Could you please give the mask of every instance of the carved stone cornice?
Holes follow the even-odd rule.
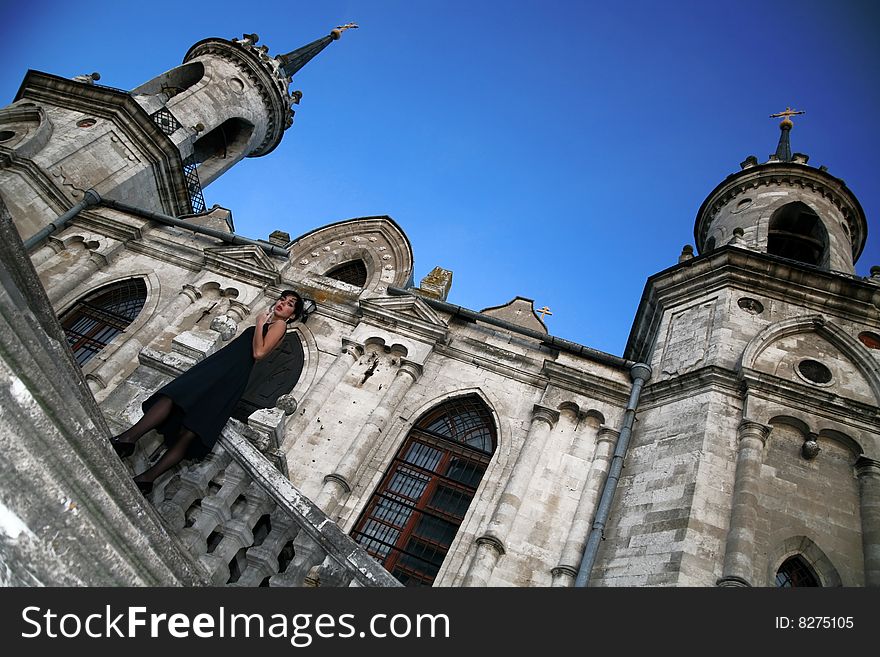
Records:
[[[448,328],[446,324],[435,311],[422,300],[414,296],[404,297],[383,297],[360,300],[360,307],[363,318],[373,324],[387,327],[397,331],[409,332],[433,342],[445,342],[448,332]]]
[[[205,268],[211,271],[261,286],[277,284],[280,280],[280,275],[271,259],[260,248],[253,245],[244,245],[240,246],[230,246],[210,247],[203,249]]]
[[[623,383],[550,360],[545,360],[542,371],[548,378],[551,385],[580,394],[592,399],[600,399],[615,405],[625,406],[629,398],[630,387]]]

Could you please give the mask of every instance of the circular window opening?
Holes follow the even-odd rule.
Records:
[[[738,306],[742,309],[751,314],[757,315],[762,313],[764,309],[763,305],[755,299],[744,297],[738,300]]]
[[[869,331],[865,331],[858,335],[859,340],[869,348],[874,349],[880,349],[880,335]]]
[[[814,360],[803,360],[798,365],[798,370],[802,376],[813,383],[822,384],[828,384],[832,379],[832,373],[826,366],[819,362]]]
[[[0,142],[7,141],[15,137],[15,132],[7,130],[2,130],[0,133]]]
[[[86,118],[78,121],[76,125],[81,128],[86,128],[94,126],[96,123],[96,119],[92,118]]]
[[[741,212],[750,206],[753,202],[753,200],[749,198],[746,198],[739,201],[736,206],[731,212],[735,214]]]

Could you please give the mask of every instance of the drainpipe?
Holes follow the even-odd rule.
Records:
[[[101,202],[104,206],[165,224],[182,228],[198,233],[210,236],[231,244],[248,245],[258,246],[270,255],[289,257],[288,251],[276,245],[259,240],[255,240],[230,233],[190,223],[171,216],[155,212],[110,199],[105,199]]]
[[[78,203],[45,227],[24,241],[24,246],[27,251],[31,250],[43,240],[51,234],[61,229],[72,219],[84,210],[99,204],[102,200],[99,194],[94,189],[85,190],[83,200]]]
[[[480,313],[459,306],[435,299],[415,294],[406,289],[390,286],[386,289],[390,295],[400,296],[404,295],[415,296],[434,308],[471,321],[477,321],[495,326],[533,338],[552,347],[609,365],[620,368],[630,368],[634,366],[634,362],[619,357],[541,332],[517,325],[501,319]]]
[[[49,235],[64,227],[68,222],[83,210],[99,204],[106,207],[152,220],[167,225],[171,225],[216,238],[231,244],[241,244],[258,246],[270,255],[289,257],[288,251],[276,245],[266,242],[252,239],[187,222],[171,216],[147,210],[111,199],[102,199],[95,190],[90,189],[84,193],[84,199],[54,221],[26,240],[23,245],[29,251]]]
[[[634,364],[630,371],[633,382],[630,398],[627,406],[615,451],[603,489],[596,515],[587,541],[575,583],[575,587],[587,587],[591,572],[599,547],[599,543],[603,538],[603,532],[608,518],[630,439],[641,390],[644,384],[650,377],[652,372],[649,366],[643,363]]]

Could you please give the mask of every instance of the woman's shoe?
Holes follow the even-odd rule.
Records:
[[[152,492],[153,486],[153,482],[146,482],[136,481],[134,482],[140,491],[144,496],[148,495]]]
[[[111,446],[120,458],[125,458],[132,455],[135,449],[135,443],[120,442],[116,437],[110,439]]]

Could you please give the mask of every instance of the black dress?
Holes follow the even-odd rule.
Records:
[[[142,404],[144,414],[164,395],[173,401],[172,414],[155,430],[164,436],[165,443],[171,448],[177,441],[182,427],[196,433],[196,439],[192,440],[186,451],[187,458],[202,458],[210,452],[244,391],[255,363],[252,346],[255,327],[251,325],[239,336],[226,346],[201,361],[157,391]],[[268,329],[268,325],[263,326],[264,337]]]

